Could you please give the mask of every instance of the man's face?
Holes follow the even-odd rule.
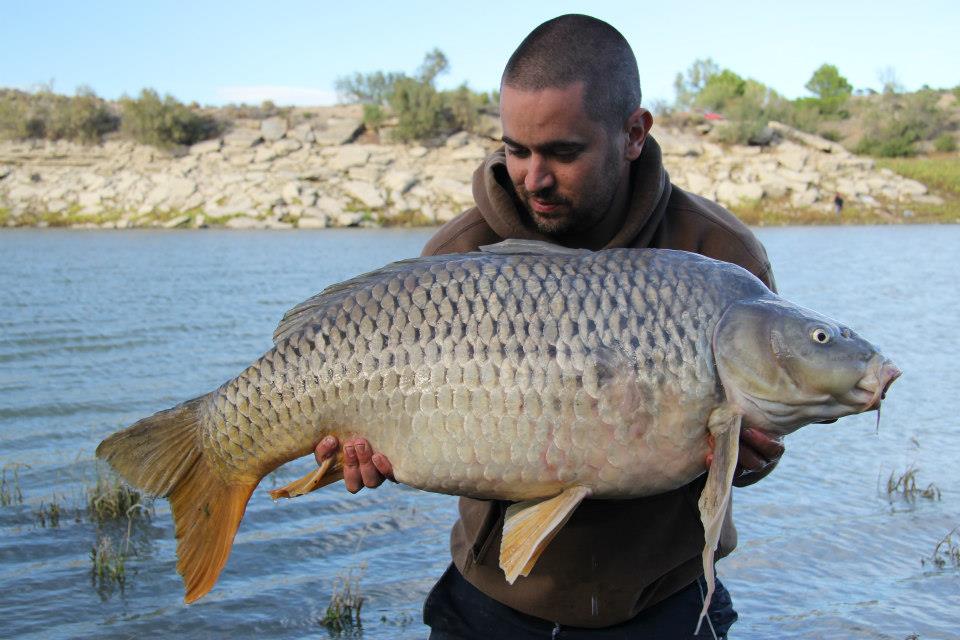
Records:
[[[527,91],[503,85],[501,95],[501,116],[508,174],[538,231],[551,235],[563,235],[590,229],[602,220],[627,184],[629,162],[625,156],[626,133],[610,132],[601,124],[589,118],[584,107],[582,82],[563,88],[549,88],[537,91]]]

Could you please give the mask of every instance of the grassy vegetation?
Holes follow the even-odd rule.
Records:
[[[925,564],[929,563],[938,568],[950,567],[956,569],[960,569],[960,525],[946,534],[936,545],[933,552],[929,558],[922,558],[920,563]]]
[[[362,626],[361,617],[361,610],[364,600],[360,588],[360,575],[366,567],[362,564],[358,570],[351,569],[346,575],[339,576],[334,582],[331,598],[324,617],[321,622],[330,632],[339,633],[349,629]]]
[[[788,199],[766,199],[754,201],[744,201],[727,207],[745,223],[752,226],[829,225],[839,224],[848,225],[871,224],[928,223],[953,223],[960,219],[960,203],[948,202],[940,204],[913,202],[908,204],[882,202],[876,207],[868,207],[858,202],[850,202],[844,206],[842,216],[838,218],[832,210],[828,211],[815,207],[807,207],[799,208],[792,206]],[[912,213],[908,218],[902,214],[907,209]]]
[[[42,528],[46,528],[48,525],[52,528],[58,528],[60,525],[60,520],[61,516],[65,510],[55,494],[51,499],[50,503],[42,502],[39,508],[35,513],[37,522]]]
[[[24,139],[69,140],[89,144],[101,142],[106,135],[117,132],[139,142],[165,148],[180,145],[189,145],[219,134],[224,126],[215,118],[202,112],[197,106],[184,105],[168,94],[162,99],[153,89],[144,89],[137,98],[123,97],[118,104],[108,103],[88,88],[80,88],[73,97],[54,93],[49,87],[31,93],[9,89],[0,89],[0,139]]]
[[[960,199],[960,157],[947,155],[918,158],[882,158],[876,160],[877,167],[887,168],[901,175],[921,182],[937,192],[942,197],[954,197]]]
[[[436,88],[435,79],[448,70],[449,64],[445,55],[437,48],[426,54],[420,67],[414,75],[397,72],[377,72],[340,77],[336,82],[337,92],[344,101],[364,104],[364,123],[368,129],[379,130],[391,121],[390,136],[397,141],[427,140],[462,130],[472,131],[478,124],[481,112],[496,111],[499,96],[495,93],[473,92],[465,84],[453,90],[441,91]]]
[[[23,496],[19,480],[19,469],[29,466],[21,463],[9,463],[0,470],[0,506],[6,506],[23,503]]]
[[[129,520],[139,517],[149,518],[149,512],[143,508],[142,494],[138,491],[123,483],[117,475],[98,464],[96,482],[87,488],[87,509],[90,520],[99,524],[124,518]]]
[[[887,480],[886,491],[888,499],[901,498],[911,502],[915,501],[918,497],[931,500],[940,500],[941,496],[940,490],[934,483],[929,483],[924,489],[916,482],[919,471],[916,467],[910,466],[903,473],[891,472]]]

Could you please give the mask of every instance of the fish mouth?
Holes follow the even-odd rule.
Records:
[[[851,393],[853,403],[862,405],[861,412],[878,410],[888,390],[894,381],[902,375],[902,371],[890,360],[885,360],[876,367],[872,368],[858,383]]]

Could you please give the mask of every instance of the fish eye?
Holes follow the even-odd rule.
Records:
[[[821,344],[827,344],[830,340],[830,334],[825,329],[818,327],[811,332],[811,336],[814,341]]]

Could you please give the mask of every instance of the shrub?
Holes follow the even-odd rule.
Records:
[[[884,157],[911,156],[916,152],[915,143],[922,140],[930,140],[943,133],[948,123],[947,115],[935,105],[939,96],[933,91],[920,91],[913,94],[900,94],[888,93],[873,102],[863,115],[865,124],[864,135],[857,147],[857,152]]]
[[[98,143],[105,134],[117,130],[120,120],[108,104],[87,87],[80,87],[73,98],[55,93],[47,86],[33,93],[7,90],[0,95],[0,136],[13,139],[34,138],[54,140],[65,139],[88,143]]]
[[[220,130],[219,124],[213,117],[198,113],[169,95],[162,99],[153,89],[143,89],[139,98],[135,99],[124,96],[120,101],[122,109],[122,131],[139,142],[160,147],[169,147],[177,145],[190,145],[218,134]]]
[[[394,138],[401,141],[433,138],[460,130],[474,130],[478,123],[480,112],[500,102],[498,93],[476,93],[464,85],[449,91],[438,91],[434,85],[435,78],[448,70],[448,60],[440,50],[434,49],[425,55],[423,62],[413,77],[403,73],[379,71],[367,74],[358,73],[337,79],[335,86],[342,101],[364,103],[364,124],[370,129],[379,129],[386,119],[385,107],[397,118],[397,125],[392,132]]]
[[[943,133],[934,140],[934,147],[936,151],[943,152],[953,152],[957,150],[957,143],[955,137],[949,133]]]

